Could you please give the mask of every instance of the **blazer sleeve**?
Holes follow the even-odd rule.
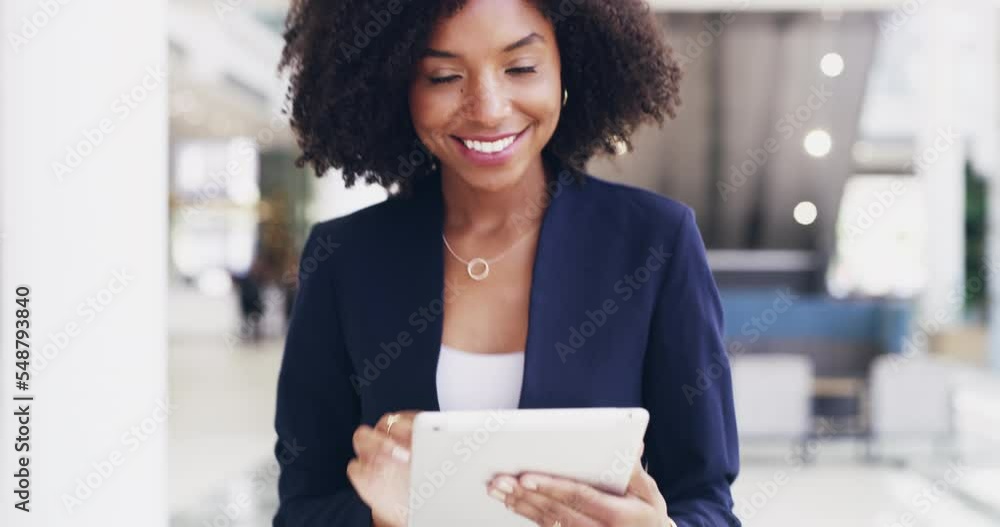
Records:
[[[643,398],[650,415],[645,452],[647,467],[667,502],[669,515],[681,527],[713,527],[742,525],[734,514],[730,486],[739,471],[738,447],[730,369],[723,341],[723,315],[717,287],[708,265],[704,246],[691,209],[685,207],[685,213],[675,238],[671,254],[664,267],[665,275],[656,303],[643,372]]]
[[[294,304],[278,380],[275,426],[277,434],[275,453],[280,469],[278,482],[279,506],[273,521],[273,527],[327,526],[332,527],[367,527],[372,524],[370,509],[359,498],[347,478],[346,467],[353,455],[352,436],[361,419],[359,398],[349,379],[352,368],[344,346],[335,301],[332,276],[336,246],[329,234],[321,234],[318,224],[310,230],[299,265],[299,288]]]

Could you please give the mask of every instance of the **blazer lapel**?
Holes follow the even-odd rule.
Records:
[[[414,199],[418,210],[414,211],[413,220],[401,245],[407,247],[412,271],[400,285],[400,290],[408,292],[402,300],[411,313],[423,308],[432,313],[440,313],[444,308],[443,244],[442,239],[444,212],[439,173],[434,173],[416,186]],[[406,407],[434,411],[440,410],[436,385],[436,374],[443,330],[443,315],[438,315],[428,322],[423,331],[410,331],[413,337],[412,352],[401,369],[412,379],[407,385]]]
[[[439,183],[434,175],[416,181],[413,196],[397,199],[385,221],[366,235],[371,237],[365,245],[369,252],[353,273],[361,279],[349,283],[357,296],[366,300],[363,305],[345,306],[345,313],[364,340],[358,344],[360,376],[368,381],[361,389],[367,415],[379,416],[387,412],[406,410],[438,410],[436,371],[441,342],[443,303],[443,246],[441,235],[443,216]],[[366,277],[378,277],[378,285],[374,287]]]
[[[580,232],[587,232],[586,217],[580,206],[585,190],[576,183],[559,182],[544,213],[533,268],[524,374],[519,403],[520,408],[533,408],[576,405],[567,395],[567,382],[572,385],[582,380],[574,370],[580,367],[580,360],[569,361],[557,344],[566,340],[565,334],[573,324],[577,324],[586,304],[585,289],[579,286],[586,281],[586,267],[593,265],[594,242]],[[407,210],[408,225],[400,229],[395,254],[402,260],[386,268],[395,270],[395,279],[388,282],[397,291],[392,297],[399,307],[393,307],[391,319],[408,321],[408,316],[422,308],[434,313],[444,308],[444,248],[441,236],[444,214],[439,175],[435,174],[416,185],[412,209]],[[412,341],[386,371],[393,399],[377,403],[387,411],[409,408],[436,411],[440,409],[436,384],[436,374],[443,329],[443,316],[436,316],[418,331],[410,322],[404,328]]]
[[[519,408],[569,407],[574,405],[573,401],[565,397],[566,386],[589,381],[573,374],[573,365],[567,365],[567,356],[557,345],[573,323],[577,324],[586,304],[585,289],[579,286],[587,281],[581,278],[595,255],[588,240],[598,233],[589,231],[581,204],[585,190],[575,182],[569,183],[560,182],[543,217],[533,270],[529,309],[529,315],[524,374],[519,404]]]

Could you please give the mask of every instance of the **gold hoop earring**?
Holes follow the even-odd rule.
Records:
[[[629,153],[629,148],[627,143],[624,139],[617,136],[612,136],[612,143],[615,155],[622,156]]]
[[[564,107],[566,106],[568,99],[568,91],[565,89],[564,89],[562,105]]]

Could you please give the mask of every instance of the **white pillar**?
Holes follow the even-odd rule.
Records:
[[[1000,105],[996,100],[997,89],[1000,85],[1000,8],[993,8],[985,14],[988,20],[988,37],[991,41],[987,53],[988,59],[995,66],[985,74],[989,83],[986,89],[994,96],[984,116],[992,127],[988,140],[994,149],[989,168],[987,189],[988,193],[987,202],[986,259],[994,273],[989,275],[989,285],[988,304],[989,308],[988,327],[988,361],[994,370],[1000,371],[1000,273],[995,272],[1000,264],[1000,160],[996,153],[1000,148]],[[987,153],[990,145],[984,145]]]
[[[925,183],[927,240],[926,255],[928,283],[920,304],[917,319],[942,330],[960,323],[963,303],[954,296],[964,291],[964,235],[965,195],[964,172],[965,150],[959,116],[959,98],[963,96],[958,74],[959,64],[954,58],[963,54],[957,45],[962,28],[955,24],[948,2],[935,0],[926,3],[920,15],[924,35],[921,61],[923,68],[919,77],[915,109],[918,129],[914,161],[915,173]]]
[[[167,106],[165,1],[124,2],[113,0],[34,0],[0,3],[0,187],[0,401],[0,467],[4,490],[0,495],[0,525],[27,527],[166,526],[166,360]],[[30,286],[30,388],[22,392],[14,387],[15,363],[15,287]],[[14,452],[17,431],[15,394],[35,396],[30,403],[30,452]],[[15,509],[18,461],[23,453],[29,458],[30,514]]]

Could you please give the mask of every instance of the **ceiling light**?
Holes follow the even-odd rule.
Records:
[[[805,137],[803,145],[808,154],[815,157],[824,157],[831,151],[832,145],[832,139],[827,131],[820,129],[816,129],[809,132]]]
[[[823,56],[820,62],[820,68],[825,75],[829,77],[837,77],[844,71],[844,62],[843,58],[839,53],[831,52]]]
[[[803,201],[796,205],[793,211],[793,216],[796,222],[802,225],[811,225],[816,220],[818,213],[817,208],[814,203],[807,201]]]

